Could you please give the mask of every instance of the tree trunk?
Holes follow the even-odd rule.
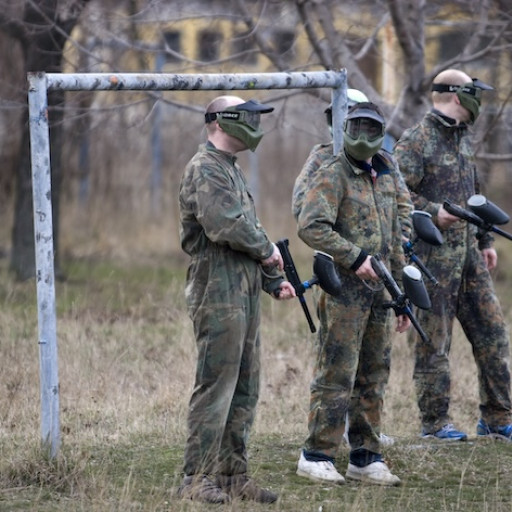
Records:
[[[25,73],[38,71],[53,72],[61,72],[63,50],[69,33],[76,23],[86,3],[82,1],[72,20],[60,21],[57,12],[57,1],[43,0],[39,2],[30,2],[26,5],[23,22],[28,27],[26,36],[22,41],[25,69]],[[25,115],[22,121],[22,140],[21,155],[17,176],[15,208],[12,236],[12,249],[10,267],[18,280],[24,280],[35,276],[35,247],[34,236],[29,124]],[[50,137],[53,227],[55,270],[57,277],[61,274],[59,259],[59,216],[61,179],[62,175],[61,162],[62,127],[65,97],[63,91],[53,91],[48,98]]]

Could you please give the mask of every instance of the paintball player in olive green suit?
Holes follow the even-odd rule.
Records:
[[[178,491],[180,497],[210,503],[228,503],[232,498],[251,499],[265,504],[277,501],[277,494],[260,487],[248,476],[247,441],[258,398],[260,369],[259,354],[260,293],[262,288],[277,299],[287,299],[295,296],[294,287],[277,271],[283,269],[282,257],[276,245],[272,243],[257,217],[253,200],[247,188],[244,176],[236,161],[236,153],[248,149],[254,151],[263,135],[260,125],[260,114],[271,112],[273,108],[251,100],[247,102],[236,96],[219,96],[207,106],[205,117],[208,142],[200,147],[185,169],[179,192],[181,245],[183,249],[191,258],[187,276],[186,297],[189,314],[193,322],[198,353],[195,383],[189,407],[188,424],[189,433],[184,456],[184,480]]]
[[[391,157],[382,157],[380,151],[385,131],[385,121],[379,108],[371,102],[361,102],[348,109],[344,124],[344,144],[341,153],[324,163],[312,175],[298,215],[298,235],[311,248],[328,253],[333,257],[343,285],[343,292],[337,298],[321,292],[317,307],[320,323],[317,346],[317,357],[311,389],[308,427],[309,435],[299,458],[297,474],[317,481],[341,484],[346,480],[336,469],[334,464],[343,435],[346,413],[349,412],[349,427],[350,457],[346,477],[379,485],[399,485],[400,479],[389,470],[380,453],[380,416],[390,367],[391,333],[390,310],[383,307],[388,298],[371,266],[371,256],[380,253],[385,263],[396,276],[405,263],[402,245],[402,232],[398,211],[395,173],[399,172]],[[398,315],[397,330],[402,333],[411,326],[407,315]]]
[[[475,226],[452,215],[443,208],[444,201],[448,200],[465,208],[467,200],[480,189],[469,125],[476,121],[480,108],[482,92],[493,88],[459,70],[449,69],[437,74],[432,85],[433,107],[417,125],[405,131],[395,147],[395,155],[410,191],[416,208],[429,212],[443,234],[444,242],[440,247],[418,246],[418,253],[439,281],[438,287],[427,285],[433,306],[431,310],[419,312],[418,319],[430,339],[430,344],[415,338],[415,358],[414,379],[422,425],[422,435],[444,441],[464,441],[468,434],[455,428],[449,416],[450,388],[449,357],[454,319],[458,319],[471,346],[478,371],[481,417],[477,426],[477,435],[499,437],[511,441],[512,434],[509,358],[509,334],[489,271],[497,265],[497,254],[492,246],[493,238],[488,232],[479,232]]]

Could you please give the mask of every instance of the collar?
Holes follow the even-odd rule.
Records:
[[[372,170],[376,172],[377,177],[386,174],[390,174],[390,168],[392,167],[392,163],[390,159],[386,158],[384,154],[380,151],[372,157],[371,165],[365,161],[360,161],[353,158],[345,152],[344,153],[345,157],[352,168],[355,174],[360,174],[364,172],[369,172],[370,174]]]
[[[435,108],[431,108],[431,114],[437,118],[442,122],[442,124],[448,127],[457,128],[466,128],[467,124],[463,122],[459,123],[453,118],[450,117],[446,115],[439,110]]]
[[[234,165],[237,160],[237,156],[225,151],[217,149],[213,143],[209,140],[206,141],[205,147],[208,152],[214,152],[224,157],[228,160]]]

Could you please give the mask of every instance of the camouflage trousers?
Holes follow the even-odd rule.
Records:
[[[478,376],[481,417],[490,425],[501,425],[511,423],[510,373],[509,366],[509,334],[491,277],[480,254],[474,249],[469,248],[466,258],[454,250],[450,259],[443,255],[423,259],[426,264],[439,281],[439,286],[433,287],[427,283],[433,306],[431,310],[418,312],[418,320],[430,339],[430,343],[425,343],[412,332],[415,345],[415,358],[414,379],[423,428],[432,434],[450,421],[449,411],[451,382],[449,360],[454,320],[458,320],[472,348]]]
[[[186,475],[201,474],[220,474],[233,475],[247,472],[247,440],[254,418],[259,390],[260,362],[260,340],[259,336],[261,275],[258,267],[254,261],[232,258],[226,251],[212,252],[201,259],[193,259],[189,272],[186,294],[189,312],[193,322],[198,354],[194,388],[190,401],[188,416],[188,435],[184,459],[184,471]]]
[[[391,344],[391,321],[389,310],[382,308],[383,292],[369,291],[358,278],[354,276],[350,286],[346,287],[341,298],[334,298],[322,292],[317,303],[320,326],[317,341],[317,356],[313,379],[310,388],[310,407],[308,423],[309,435],[304,446],[307,452],[322,454],[332,458],[336,457],[345,429],[345,421],[347,410],[349,414],[349,426],[348,433],[351,449],[364,448],[376,453],[380,452],[379,444],[380,424],[385,388],[389,377]]]

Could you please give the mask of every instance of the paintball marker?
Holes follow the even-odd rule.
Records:
[[[276,244],[279,249],[283,259],[285,275],[294,288],[307,320],[312,333],[316,333],[316,328],[313,321],[304,296],[306,290],[317,284],[327,293],[331,295],[336,296],[341,293],[341,283],[338,275],[335,269],[333,258],[329,255],[320,251],[315,251],[314,256],[313,271],[313,275],[310,280],[302,282],[299,277],[293,259],[289,250],[289,239],[281,239]]]
[[[411,262],[416,264],[423,273],[434,285],[438,285],[438,281],[414,252],[414,245],[420,240],[421,240],[431,245],[438,246],[443,243],[443,238],[440,232],[431,219],[432,216],[427,212],[416,210],[412,212],[412,218],[414,230],[416,234],[416,238],[403,243],[403,248],[405,255],[409,260]]]
[[[495,226],[496,225],[506,224],[509,220],[509,216],[495,204],[488,200],[483,195],[475,194],[468,199],[468,205],[471,211],[465,209],[447,200],[444,201],[443,206],[446,211],[451,214],[475,225],[485,231],[491,231],[500,235],[512,241],[512,235]]]
[[[385,308],[393,308],[397,316],[403,314],[407,315],[423,341],[428,343],[428,337],[421,327],[412,310],[411,303],[422,309],[430,309],[431,305],[431,301],[422,279],[421,272],[416,268],[411,265],[405,266],[402,273],[402,277],[405,293],[401,290],[389,271],[382,261],[380,254],[377,254],[371,257],[371,264],[375,272],[381,280],[391,297],[391,301],[384,304]]]

